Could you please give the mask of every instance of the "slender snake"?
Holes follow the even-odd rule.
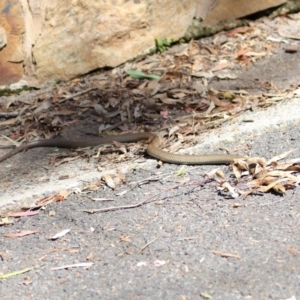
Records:
[[[143,132],[145,133],[134,133],[119,135],[101,137],[88,140],[80,140],[54,139],[37,140],[25,143],[3,155],[0,159],[1,162],[23,151],[31,148],[42,147],[78,148],[80,147],[97,146],[103,144],[109,144],[113,142],[118,142],[125,143],[136,142],[142,140],[149,140],[150,142],[147,148],[147,153],[151,156],[156,158],[164,162],[178,164],[198,165],[213,164],[226,164],[230,163],[235,159],[241,158],[243,157],[238,155],[222,154],[190,155],[184,155],[171,153],[164,151],[159,148],[160,144],[160,138],[152,133]]]

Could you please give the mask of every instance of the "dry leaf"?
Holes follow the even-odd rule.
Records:
[[[32,216],[36,215],[40,213],[40,211],[33,211],[27,210],[29,211],[22,212],[8,213],[7,216],[10,217],[19,217]]]
[[[232,64],[229,62],[223,62],[225,63],[221,63],[217,65],[210,69],[210,72],[215,72],[226,68],[230,66]]]
[[[55,194],[50,194],[50,195],[41,199],[37,201],[37,205],[39,206],[46,205],[52,202],[55,196]]]
[[[78,264],[66,265],[59,267],[51,268],[51,270],[59,270],[64,269],[77,268],[81,267],[88,268],[92,266],[94,264],[92,263],[76,263]]]
[[[39,231],[34,231],[26,230],[28,231],[23,231],[16,233],[10,233],[4,234],[4,236],[9,238],[22,237],[33,234],[37,233]]]
[[[238,259],[242,259],[241,258],[239,255],[235,254],[226,253],[219,251],[214,251],[213,253],[222,257],[227,257],[225,258],[229,257],[233,257]]]
[[[17,275],[19,275],[27,272],[34,269],[33,266],[32,268],[28,268],[17,271],[12,272],[10,273],[2,274],[0,275],[0,279],[4,279],[16,276]]]
[[[226,180],[224,179],[226,178],[224,172],[220,169],[216,169],[215,175],[220,179],[222,180]]]
[[[103,174],[101,178],[106,184],[106,185],[112,189],[116,189],[114,188],[116,187],[114,182],[111,176],[112,175],[106,174],[104,176]]]
[[[258,189],[261,192],[266,192],[273,188],[274,187],[278,184],[282,182],[286,181],[286,178],[282,178],[284,179],[280,179],[275,181],[271,183],[266,186],[262,187]],[[284,189],[283,194],[285,191]],[[280,188],[279,189],[280,191]]]
[[[131,241],[129,236],[122,236],[122,234],[119,238],[120,241],[123,242],[130,242]]]
[[[279,155],[275,156],[269,160],[268,160],[266,164],[268,165],[272,163],[272,162],[276,162],[283,159],[284,158],[285,158],[292,153],[296,151],[296,149],[292,149],[290,150],[285,152]]]
[[[71,229],[67,229],[65,230],[64,230],[50,237],[49,239],[54,240],[55,240],[62,237],[68,233],[68,231],[69,233]]]
[[[237,198],[239,195],[239,193],[237,193],[236,189],[232,187],[229,183],[230,182],[224,182],[221,186],[226,190],[228,190],[233,198]]]

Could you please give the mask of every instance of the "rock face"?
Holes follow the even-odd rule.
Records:
[[[0,86],[18,81],[22,78],[32,85],[52,80],[69,79],[103,67],[114,67],[148,51],[155,46],[155,38],[165,38],[177,40],[183,37],[194,17],[203,19],[206,26],[214,24],[221,20],[236,18],[286,2],[286,0],[176,0],[104,0],[100,1],[80,0],[63,1],[59,0],[0,0]]]
[[[46,21],[42,33],[33,49],[33,54],[36,64],[36,74],[40,82],[55,77],[59,79],[65,79],[89,72],[94,69],[106,66],[114,67],[154,47],[154,38],[180,39],[188,27],[195,13],[197,1],[193,0],[182,0],[122,1],[102,1],[74,0],[72,1],[52,1],[47,9]]]
[[[20,3],[16,1],[0,1],[0,10],[3,16],[0,15],[0,86],[3,85],[13,83],[18,81],[22,78],[23,72],[23,68],[22,63],[24,59],[22,40],[22,35],[25,30],[24,24],[24,20],[22,15]]]
[[[250,1],[244,0],[218,0],[218,4],[214,8],[201,25],[205,26],[209,26],[221,21],[239,18],[246,16],[271,7],[277,6],[288,1],[285,0],[265,0],[261,1],[255,0]]]

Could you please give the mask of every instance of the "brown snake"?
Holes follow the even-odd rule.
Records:
[[[88,140],[83,140],[51,139],[37,140],[25,143],[3,155],[0,159],[1,162],[17,154],[18,153],[31,148],[42,147],[76,148],[82,147],[97,146],[103,144],[109,144],[113,142],[118,142],[125,143],[136,142],[142,140],[149,140],[150,142],[147,148],[147,153],[151,156],[156,158],[164,162],[178,164],[200,165],[211,164],[226,164],[231,163],[234,159],[243,158],[242,156],[226,154],[189,155],[184,155],[171,153],[164,151],[159,148],[160,144],[160,138],[152,133],[143,132],[145,133],[132,133],[120,135],[108,136],[96,138]]]

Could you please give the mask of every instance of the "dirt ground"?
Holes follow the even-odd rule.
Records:
[[[223,190],[217,182],[208,178],[206,174],[217,166],[187,166],[182,175],[177,175],[182,166],[163,164],[159,169],[155,160],[141,154],[136,158],[121,163],[126,166],[126,171],[117,173],[121,181],[114,190],[101,182],[99,172],[105,169],[105,163],[110,160],[118,170],[117,156],[107,156],[104,162],[79,158],[65,171],[60,171],[63,165],[49,165],[47,154],[53,154],[53,149],[33,149],[2,163],[0,174],[3,183],[1,201],[12,210],[20,205],[22,198],[22,187],[31,189],[22,199],[35,196],[35,200],[40,199],[40,195],[48,196],[54,191],[46,186],[50,177],[59,178],[55,182],[61,190],[81,170],[93,174],[93,180],[88,180],[74,186],[75,193],[68,195],[66,200],[54,202],[40,207],[36,215],[13,219],[13,224],[5,224],[4,212],[0,229],[0,275],[25,270],[26,272],[6,278],[0,278],[0,299],[177,299],[181,300],[198,299],[274,299],[295,300],[300,298],[300,251],[299,228],[300,220],[299,185],[287,190],[285,194],[256,192],[246,197],[238,196],[234,198],[230,192]],[[292,112],[300,116],[298,98],[291,99],[263,111],[266,118],[259,115],[260,109],[247,111],[245,118],[237,125],[242,137],[225,143],[226,149],[247,149],[248,155],[270,158],[295,148],[290,157],[298,158],[300,145],[300,118],[289,120]],[[300,52],[286,53],[284,44],[275,55],[261,59],[245,68],[236,68],[236,80],[212,80],[208,85],[217,90],[225,89],[232,90],[242,89],[251,93],[262,92],[268,93],[270,85],[275,86],[278,94],[300,84]],[[279,120],[268,127],[260,126],[251,132],[242,130],[242,123],[269,123],[279,116]],[[92,118],[78,123],[69,130],[81,131],[95,126]],[[136,204],[143,201],[143,205],[134,208],[96,212],[98,209]],[[4,235],[27,231],[37,231],[23,237],[8,238]],[[234,181],[231,169],[227,166],[220,166],[225,174]],[[68,229],[66,234],[56,238],[52,235]],[[223,141],[212,148],[225,147]],[[217,134],[228,129],[216,128]],[[45,189],[39,190],[43,184]],[[9,195],[13,195],[8,203]]]

